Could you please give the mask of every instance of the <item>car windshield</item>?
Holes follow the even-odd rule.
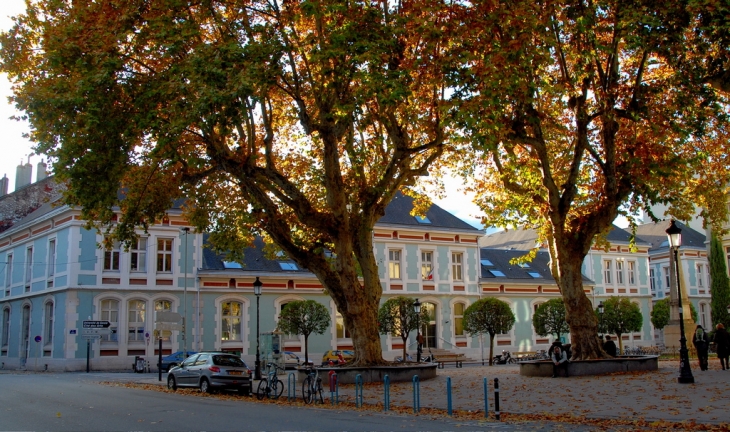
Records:
[[[241,367],[246,367],[245,363],[238,357],[229,355],[214,355],[213,358],[213,364],[220,366]]]

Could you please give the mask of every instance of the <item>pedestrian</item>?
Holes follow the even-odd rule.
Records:
[[[555,345],[553,349],[552,357],[553,365],[553,373],[552,378],[556,377],[560,368],[565,369],[565,376],[568,377],[569,376],[568,369],[568,364],[569,364],[566,351],[562,349],[561,345]]]
[[[603,348],[605,352],[609,355],[613,357],[617,357],[617,348],[615,342],[612,340],[610,335],[606,335],[606,341],[603,345]]]
[[[709,342],[707,334],[701,325],[697,325],[696,330],[693,336],[692,342],[696,350],[701,370],[705,372],[708,368],[708,356]]]
[[[713,339],[716,344],[717,348],[717,354],[721,364],[723,370],[730,370],[730,363],[728,362],[728,358],[730,355],[730,336],[722,323],[717,323],[716,330]]]
[[[422,350],[424,341],[423,335],[419,332],[417,335],[417,351],[422,354]]]

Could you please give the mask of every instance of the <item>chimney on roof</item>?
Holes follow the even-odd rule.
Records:
[[[32,172],[32,166],[29,161],[25,165],[21,163],[17,166],[16,171],[15,192],[22,188],[31,184]],[[30,160],[30,154],[29,157]]]
[[[0,196],[2,196],[7,195],[8,191],[9,183],[9,179],[8,179],[6,174],[5,173],[2,179],[0,179]]]
[[[44,179],[48,176],[47,168],[47,164],[45,163],[43,159],[37,164],[37,167],[36,182],[38,182]]]

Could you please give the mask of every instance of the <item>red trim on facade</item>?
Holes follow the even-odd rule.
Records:
[[[393,350],[398,349],[402,350],[404,346],[402,343],[400,344],[392,344],[392,348]]]
[[[515,292],[532,293],[536,293],[538,292],[537,288],[513,288],[507,287],[509,288],[505,288],[505,292]]]
[[[118,356],[118,350],[110,350],[106,349],[108,350],[100,350],[100,356]]]
[[[120,278],[102,278],[102,284],[120,284]]]
[[[6,246],[10,244],[10,241],[6,241],[1,243],[0,242],[0,247],[2,247]]]
[[[129,285],[147,285],[147,279],[130,279],[129,283],[131,284]]]
[[[206,287],[228,287],[229,285],[228,283],[224,282],[203,282],[203,286]]]
[[[500,346],[510,345],[512,344],[511,340],[499,340],[498,342],[497,340],[497,345]]]
[[[320,284],[296,284],[295,288],[311,288],[320,289],[324,287]],[[286,287],[286,285],[283,285],[283,287]]]
[[[47,225],[45,226],[40,228],[32,231],[32,235],[35,235],[51,229],[51,225]]]
[[[433,236],[431,238],[432,241],[446,241],[453,242],[454,240],[454,238],[439,237]]]
[[[456,342],[456,346],[459,347],[467,347],[467,342]]]
[[[465,286],[454,286],[454,291],[463,291],[461,292],[465,291]]]
[[[419,236],[402,234],[399,237],[399,238],[404,239],[408,239],[423,240],[423,236]]]
[[[461,239],[461,242],[464,243],[477,243],[477,240],[475,239]]]
[[[392,236],[391,234],[375,233],[374,236],[378,238],[392,238]]]
[[[431,285],[424,285],[423,288],[424,291],[435,291],[435,286]]]
[[[23,235],[18,237],[11,238],[12,243],[13,242],[16,242],[22,240],[23,240],[29,237],[29,233],[28,235],[27,233]]]
[[[395,285],[391,284],[390,287],[391,290],[403,290],[403,285]]]
[[[499,292],[500,290],[500,288],[496,287],[482,287],[482,291],[485,292]]]
[[[74,217],[70,216],[68,217],[54,221],[54,226],[57,226],[65,223],[72,220],[73,218]]]
[[[172,286],[173,285],[173,281],[172,280],[158,279],[156,281],[156,285],[168,286]]]

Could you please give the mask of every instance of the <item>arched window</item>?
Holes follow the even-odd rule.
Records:
[[[119,302],[115,299],[106,299],[101,301],[100,310],[101,308],[101,320],[108,321],[110,322],[110,334],[106,335],[102,335],[101,342],[118,342],[117,336],[119,321],[118,315],[119,313]]]
[[[169,300],[162,299],[164,300],[156,300],[155,303],[155,311],[158,312],[171,312],[172,308],[172,302]]]
[[[466,307],[464,303],[458,302],[453,305],[454,321],[454,328],[455,336],[464,336],[463,321],[463,315]]]
[[[242,341],[242,303],[237,301],[227,301],[221,303],[221,341]]]
[[[44,311],[44,329],[42,338],[42,342],[44,345],[43,356],[51,356],[53,337],[54,309],[54,304],[51,300],[45,304]]]
[[[10,307],[3,308],[2,327],[2,336],[0,346],[0,355],[4,356],[8,356],[9,335],[10,327]]]
[[[146,302],[142,300],[130,300],[128,307],[128,342],[143,342],[145,339],[144,331],[145,327],[145,320]]]
[[[345,326],[343,316],[337,310],[336,315],[336,325],[337,339],[347,339],[351,337],[349,330]]]

